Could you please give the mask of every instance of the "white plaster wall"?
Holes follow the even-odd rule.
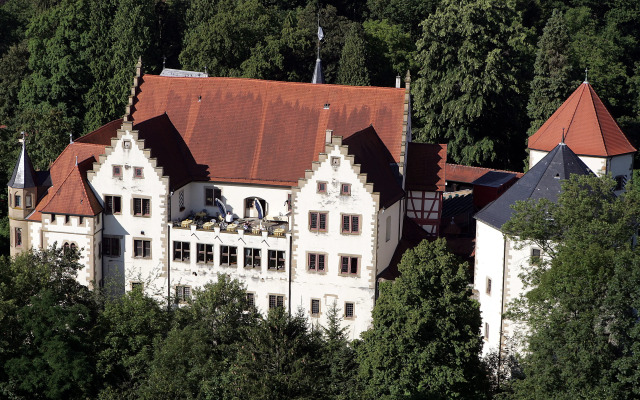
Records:
[[[485,324],[489,324],[489,338],[484,340],[483,355],[498,350],[500,341],[500,331],[502,310],[503,288],[504,255],[505,251],[504,247],[505,241],[502,232],[478,220],[476,226],[475,266],[474,271],[474,288],[477,292],[482,319],[481,334],[485,336]],[[487,278],[491,278],[491,293],[487,294]]]
[[[209,206],[205,206],[205,188],[209,188],[213,187],[221,189],[222,202],[224,203],[227,210],[232,212],[237,217],[244,218],[244,199],[258,197],[265,200],[268,204],[266,212],[269,216],[283,216],[284,220],[287,220],[286,214],[288,209],[285,203],[291,193],[291,187],[286,186],[280,187],[261,185],[247,185],[213,182],[192,182],[175,191],[171,197],[171,219],[177,219],[184,218],[192,211],[199,212],[206,208],[209,215],[216,216],[219,212],[217,205]],[[179,191],[184,190],[185,200],[185,210],[181,212],[179,209]]]
[[[166,292],[166,255],[165,251],[166,233],[166,201],[168,193],[168,181],[159,176],[159,169],[154,167],[148,152],[142,149],[142,141],[138,142],[135,134],[128,130],[119,130],[117,138],[112,139],[112,146],[105,149],[106,157],[101,157],[101,166],[89,175],[89,181],[95,193],[99,194],[103,208],[105,195],[119,195],[122,199],[122,214],[104,215],[104,226],[103,235],[121,236],[121,256],[117,258],[103,257],[104,271],[108,278],[124,280],[125,290],[131,290],[131,282],[142,282],[148,295],[163,296]],[[147,217],[133,215],[133,197],[151,198],[151,215]],[[135,239],[151,240],[151,258],[146,259],[134,257],[133,247]],[[113,177],[112,165],[123,165],[122,177]],[[143,167],[143,178],[134,178],[134,167]],[[130,140],[131,148],[126,150],[123,146],[123,140]]]
[[[356,338],[371,326],[371,312],[374,305],[375,296],[376,263],[374,252],[377,235],[377,197],[370,193],[362,182],[363,177],[356,174],[349,157],[345,157],[347,150],[345,146],[334,145],[326,158],[321,155],[321,162],[313,164],[314,173],[310,175],[294,196],[294,270],[292,286],[292,300],[293,308],[301,307],[310,316],[311,299],[321,299],[321,313],[319,318],[312,318],[313,323],[326,324],[326,313],[329,306],[335,302],[343,315],[346,301],[355,303],[355,317],[351,319],[343,319],[343,326],[348,327],[350,339]],[[343,213],[361,215],[361,233],[357,235],[341,234],[341,217]],[[344,276],[340,274],[340,254],[360,256],[359,276]],[[327,232],[317,232],[308,230],[309,211],[328,211]],[[307,252],[326,253],[326,269],[324,273],[307,270]],[[340,195],[340,183],[351,183],[351,196]],[[317,181],[327,181],[327,194],[317,194]],[[331,157],[340,157],[340,166],[331,166]]]
[[[532,245],[527,243],[519,243],[517,244],[508,239],[507,248],[507,265],[504,302],[505,302],[505,313],[509,308],[513,301],[526,292],[520,276],[530,264]],[[514,322],[514,321],[505,319],[503,322],[503,345],[509,348],[513,348],[519,352],[523,350],[522,343],[522,336],[525,332],[525,327]],[[521,246],[523,248],[516,248]]]
[[[400,237],[400,221],[402,217],[401,210],[402,199],[388,208],[378,212],[378,237],[377,241],[378,245],[377,252],[377,270],[376,275],[383,271],[389,264],[397,247]],[[391,216],[390,236],[390,240],[386,242],[386,221],[388,216]]]
[[[51,214],[42,214],[42,224],[36,224],[42,226],[42,247],[46,248],[51,246],[56,242],[58,247],[62,247],[65,242],[71,243],[75,243],[80,252],[80,259],[77,261],[84,267],[78,272],[77,281],[84,285],[89,286],[92,279],[90,273],[100,269],[96,267],[91,256],[93,245],[94,230],[91,218],[84,217],[81,225],[78,216],[70,216],[69,224],[65,224],[65,215],[55,214],[55,221],[52,221]],[[41,241],[39,236],[34,244]]]
[[[268,236],[266,232],[256,235],[240,230],[236,233],[221,232],[219,228],[212,230],[197,229],[194,224],[188,228],[171,228],[170,236],[172,241],[190,242],[190,259],[183,261],[174,260],[171,252],[171,272],[170,283],[172,290],[178,285],[189,286],[193,288],[200,288],[209,282],[217,282],[217,273],[225,273],[247,285],[247,292],[255,293],[255,303],[258,310],[266,314],[268,310],[268,294],[284,295],[287,310],[289,297],[289,262],[290,234],[280,237]],[[236,246],[238,254],[238,265],[234,267],[220,265],[220,245]],[[256,248],[261,249],[261,268],[244,268],[244,248]],[[268,250],[279,250],[285,252],[285,270],[268,270]],[[197,243],[213,244],[214,260],[212,264],[197,263]]]
[[[43,249],[42,236],[42,223],[35,221],[31,221],[28,223],[29,229],[30,241],[31,247],[35,249]]]

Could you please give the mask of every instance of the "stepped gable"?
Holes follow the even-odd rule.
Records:
[[[52,201],[52,210],[55,204],[56,213],[75,215],[96,215],[87,213],[84,199],[80,206],[76,203],[66,203],[62,199],[68,191],[73,193],[73,200],[82,198],[81,193],[85,193],[91,208],[95,212],[95,196],[86,182],[86,170],[91,169],[93,161],[99,159],[100,154],[104,154],[106,145],[101,144],[83,143],[77,141],[68,145],[51,166],[49,177],[51,185],[44,197],[39,201],[34,212],[26,218],[31,221],[41,221],[43,209]],[[59,190],[64,183],[65,189]]]
[[[562,134],[564,128],[565,136],[564,141],[577,155],[606,157],[636,152],[636,148],[632,145],[617,124],[589,83],[585,82],[578,87],[573,93],[528,141],[529,149],[544,151],[551,151],[558,143],[562,142]]]
[[[526,173],[500,197],[475,214],[475,219],[486,223],[499,230],[511,217],[514,210],[510,207],[519,200],[536,199],[544,198],[555,202],[560,194],[562,181],[569,178],[571,174],[587,175],[592,173],[583,161],[572,151],[568,145],[560,143]]]
[[[149,149],[152,158],[156,158],[158,166],[163,168],[163,174],[170,177],[170,190],[175,190],[192,181],[208,181],[207,166],[202,166],[197,164],[188,147],[172,123],[167,114],[163,114],[134,125],[133,129],[139,131],[138,138],[143,139],[145,148]]]
[[[410,142],[408,145],[406,181],[405,182],[407,190],[437,191],[444,192],[445,188],[445,169],[447,144],[431,144]]]
[[[401,162],[405,104],[405,89],[370,87],[356,87],[340,85],[282,82],[235,78],[196,78],[143,75],[137,91],[135,106],[131,118],[137,123],[166,113],[190,150],[197,164],[208,166],[209,179],[213,181],[266,184],[282,186],[296,186],[299,179],[324,150],[326,129],[332,129],[334,135],[346,138],[358,131],[372,125],[396,162]]]
[[[348,146],[348,153],[354,156],[354,164],[360,164],[360,173],[367,173],[367,182],[372,183],[374,192],[380,193],[380,207],[388,207],[404,197],[404,192],[399,183],[390,165],[394,163],[393,158],[388,150],[377,134],[374,128],[370,127],[355,133],[343,140],[343,144]]]

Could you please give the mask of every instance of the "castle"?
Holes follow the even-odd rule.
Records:
[[[54,244],[81,249],[79,281],[87,285],[108,285],[121,291],[139,288],[156,298],[168,297],[172,305],[189,300],[194,290],[224,273],[245,283],[248,299],[262,312],[280,305],[294,312],[301,308],[314,322],[325,323],[327,310],[336,304],[353,339],[370,326],[378,279],[389,276],[403,249],[407,247],[403,231],[420,232],[421,237],[437,236],[441,208],[446,146],[411,143],[410,78],[405,78],[405,88],[382,88],[208,77],[204,74],[166,69],[160,76],[144,74],[139,62],[123,120],[115,120],[69,144],[47,171],[34,172],[25,141],[8,187],[12,256],[28,248],[45,248]]]

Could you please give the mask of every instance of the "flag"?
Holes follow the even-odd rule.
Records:
[[[318,27],[318,40],[321,41],[323,40],[324,36],[324,34],[322,29],[319,25]]]

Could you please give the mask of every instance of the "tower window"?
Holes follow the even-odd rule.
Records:
[[[19,194],[15,194],[14,199],[15,208],[16,207],[21,207],[21,196]]]
[[[22,245],[22,228],[15,228],[14,235],[14,239],[15,247],[21,247]]]
[[[32,208],[32,197],[31,195],[27,195],[25,198],[25,207],[28,208]]]

